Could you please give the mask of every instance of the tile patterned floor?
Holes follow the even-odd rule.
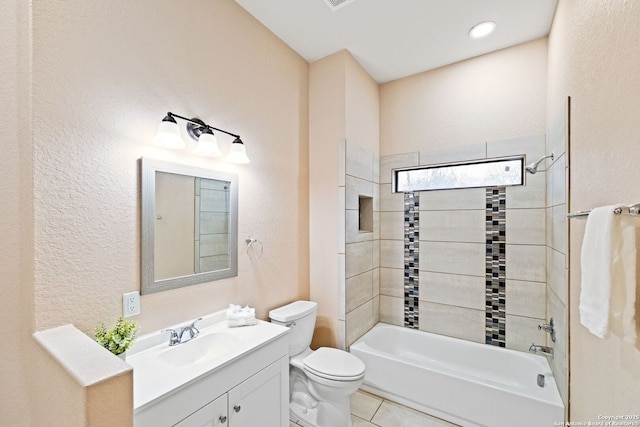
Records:
[[[456,425],[395,403],[363,391],[357,391],[351,398],[351,415],[352,427],[456,427]],[[297,427],[297,425],[291,422],[289,427]]]

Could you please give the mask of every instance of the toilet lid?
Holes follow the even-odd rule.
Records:
[[[303,360],[304,368],[321,377],[339,380],[344,380],[357,379],[364,375],[365,367],[364,363],[359,359],[353,355],[345,351],[333,348],[325,347],[321,347]]]

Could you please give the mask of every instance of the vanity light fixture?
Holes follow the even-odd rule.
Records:
[[[155,136],[152,141],[157,145],[165,148],[178,149],[184,148],[186,145],[181,137],[179,128],[175,119],[170,112],[162,121]]]
[[[195,153],[202,156],[219,157],[222,153],[218,147],[217,140],[214,134],[213,130],[235,137],[225,161],[232,163],[243,164],[251,162],[246,154],[246,150],[242,141],[239,135],[208,125],[198,118],[194,118],[190,119],[170,112],[169,111],[162,121],[159,127],[158,132],[153,139],[153,143],[166,148],[177,149],[185,148],[186,144],[182,138],[176,118],[187,121],[186,129],[189,136],[197,142]]]
[[[496,27],[496,23],[492,21],[486,21],[478,24],[471,28],[468,35],[472,38],[482,38],[489,35],[494,31]]]

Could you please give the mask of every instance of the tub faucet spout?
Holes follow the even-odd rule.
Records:
[[[536,354],[542,355],[551,358],[553,358],[554,354],[553,348],[550,347],[533,344],[529,347],[529,352]]]

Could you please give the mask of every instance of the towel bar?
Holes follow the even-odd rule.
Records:
[[[640,203],[638,204],[634,204],[629,206],[621,207],[616,207],[614,210],[614,214],[618,215],[623,214],[636,215],[640,215]],[[572,213],[567,213],[567,218],[571,219],[572,218],[584,218],[588,216],[590,212],[590,210],[586,211],[579,211]]]

